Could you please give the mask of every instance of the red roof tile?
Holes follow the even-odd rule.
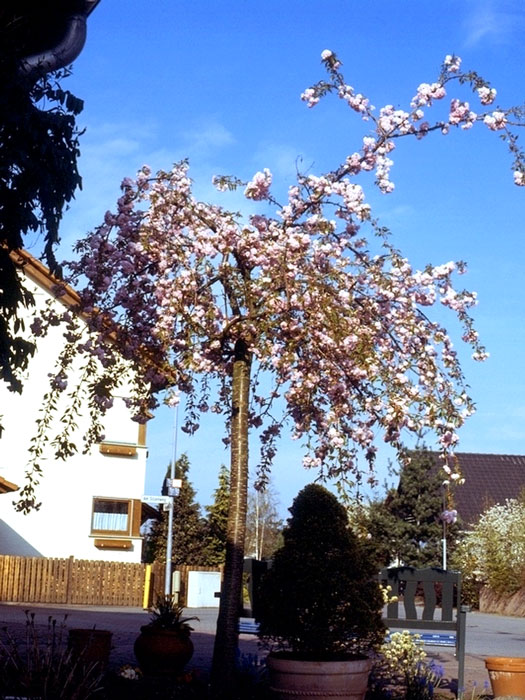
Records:
[[[463,525],[473,524],[478,520],[481,513],[492,505],[504,503],[507,499],[519,497],[525,490],[525,456],[516,455],[483,454],[477,453],[456,453],[461,473],[465,479],[465,483],[454,490],[454,503]],[[442,462],[439,454],[435,453],[436,461],[440,466]]]

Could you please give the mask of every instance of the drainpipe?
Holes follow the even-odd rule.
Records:
[[[100,0],[85,0],[83,11],[73,14],[68,18],[65,32],[60,42],[55,46],[43,52],[21,59],[20,73],[29,78],[37,79],[50,72],[69,65],[77,58],[85,44],[87,32],[87,17],[93,11]]]

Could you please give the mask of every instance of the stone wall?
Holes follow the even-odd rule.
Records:
[[[507,596],[496,594],[485,586],[480,593],[480,612],[489,613],[493,613],[512,616],[525,617],[525,589],[521,589],[511,596]]]

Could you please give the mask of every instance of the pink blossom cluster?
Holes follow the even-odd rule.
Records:
[[[506,131],[505,139],[519,166],[514,172],[519,173],[523,165],[524,155],[516,146],[516,142],[508,131],[509,113],[515,117],[514,126],[521,126],[521,118],[516,110],[496,110],[492,112],[479,114],[471,109],[469,102],[458,97],[452,98],[448,112],[444,118],[438,119],[432,124],[424,120],[425,114],[424,108],[429,108],[446,96],[448,86],[455,82],[469,85],[476,94],[482,106],[492,105],[498,92],[475,72],[464,73],[461,69],[461,58],[452,54],[445,57],[438,81],[421,83],[407,111],[388,105],[381,109],[378,117],[374,116],[374,108],[366,97],[347,84],[339,70],[340,63],[333,51],[326,51],[321,54],[329,73],[330,81],[320,81],[303,92],[302,98],[313,108],[326,93],[334,92],[366,120],[372,120],[376,128],[376,134],[365,138],[363,154],[353,154],[347,166],[349,173],[356,174],[361,170],[378,168],[376,183],[384,193],[390,192],[395,188],[388,174],[391,166],[386,153],[393,148],[392,139],[411,134],[421,139],[436,129],[446,135],[453,125],[467,131],[478,121],[482,122],[491,130]],[[521,184],[522,177],[518,174],[514,176],[516,184]]]
[[[483,85],[477,89],[478,96],[482,105],[489,105],[493,103],[496,97],[497,92],[494,88],[490,88],[488,85]]]
[[[468,129],[473,126],[477,119],[477,114],[470,110],[469,102],[457,99],[453,99],[451,102],[449,117],[448,122],[452,125],[461,125],[461,128]]]
[[[441,514],[441,519],[444,523],[449,524],[453,524],[457,522],[457,519],[458,515],[457,510],[453,509],[449,509],[451,510],[444,510]]]
[[[447,71],[451,73],[458,73],[460,69],[461,63],[462,61],[460,57],[453,55],[447,55],[444,60],[444,65]]]
[[[490,130],[496,131],[504,129],[507,123],[507,119],[505,113],[501,111],[495,111],[491,113],[493,114],[486,115],[483,120]]]
[[[248,199],[259,200],[267,199],[272,181],[272,176],[269,170],[266,167],[263,172],[257,172],[254,176],[252,180],[248,183],[244,192],[245,195]]]
[[[445,97],[446,93],[444,85],[439,82],[435,82],[431,84],[427,83],[423,83],[419,85],[416,95],[411,102],[411,107],[417,109],[423,106],[430,106],[434,100],[439,100]],[[419,119],[422,115],[418,110]]]
[[[360,93],[356,94],[351,86],[347,85],[341,85],[338,91],[339,97],[345,101],[353,110],[363,115],[363,119],[367,119],[370,109],[369,101],[365,96]]]

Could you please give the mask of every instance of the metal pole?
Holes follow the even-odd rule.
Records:
[[[172,594],[172,562],[173,540],[174,501],[174,496],[170,494],[175,476],[175,467],[177,452],[177,439],[178,417],[178,404],[175,408],[175,410],[172,445],[173,445],[170,469],[170,484],[168,487],[169,492],[168,495],[171,495],[168,507],[168,527],[166,547],[165,585],[164,589],[165,595],[168,596]]]
[[[447,570],[447,539],[446,535],[447,531],[447,523],[443,518],[443,528],[442,551],[442,566],[443,570]],[[446,495],[446,489],[447,488],[443,487],[443,514],[447,508]]]

